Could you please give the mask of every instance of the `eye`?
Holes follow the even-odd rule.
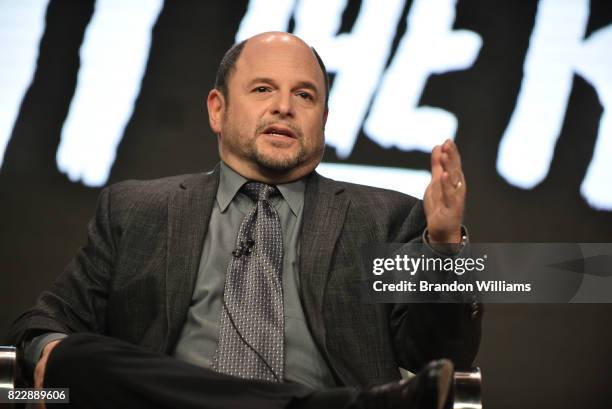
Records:
[[[306,100],[313,100],[314,98],[310,93],[302,91],[303,92],[298,92],[297,95],[302,98]]]
[[[267,87],[263,86],[258,86],[253,89],[253,92],[258,93],[263,93],[268,92],[271,90]]]

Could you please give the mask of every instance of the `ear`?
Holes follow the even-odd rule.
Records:
[[[225,101],[223,96],[221,92],[216,89],[212,89],[209,93],[207,99],[207,106],[210,126],[215,134],[220,134],[222,130],[222,121],[224,112],[225,105]]]
[[[327,109],[325,109],[323,114],[323,118],[322,125],[324,131],[328,117],[329,110]]]

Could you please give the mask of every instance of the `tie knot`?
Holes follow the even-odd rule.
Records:
[[[242,192],[254,201],[259,201],[268,200],[272,197],[276,196],[279,192],[276,186],[263,183],[259,182],[248,182],[244,184],[240,190]]]

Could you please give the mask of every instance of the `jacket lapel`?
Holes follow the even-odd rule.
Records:
[[[314,339],[329,364],[329,357],[325,343],[325,329],[323,317],[323,300],[326,286],[330,272],[332,256],[345,219],[349,201],[343,185],[321,176],[315,172],[308,178],[305,194],[303,219],[301,236],[300,267],[300,289],[303,308]]]
[[[168,206],[168,232],[167,261],[165,282],[166,288],[167,337],[162,349],[169,353],[173,349],[185,319],[191,300],[197,275],[204,240],[208,227],[211,213],[215,200],[219,179],[219,165],[213,171],[209,173],[190,176],[182,181],[174,194],[169,197]]]

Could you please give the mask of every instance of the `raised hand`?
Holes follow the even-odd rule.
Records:
[[[432,179],[425,192],[424,203],[429,239],[430,243],[459,243],[461,239],[461,225],[465,201],[466,189],[466,184],[462,170],[460,154],[455,144],[448,138],[442,145],[435,146],[431,155],[431,163]]]

